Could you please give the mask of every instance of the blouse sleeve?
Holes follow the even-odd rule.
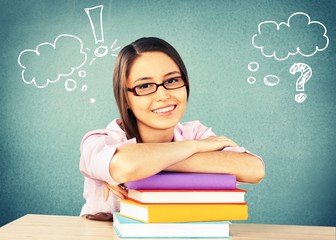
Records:
[[[117,135],[117,137],[113,137],[113,132],[107,129],[105,130],[97,130],[86,134],[83,139],[80,146],[80,150],[81,154],[80,159],[80,170],[83,175],[92,179],[103,181],[113,185],[119,184],[111,177],[109,170],[109,166],[110,162],[116,151],[118,147],[129,142],[134,142],[133,139],[121,142]]]
[[[194,128],[194,138],[195,140],[199,140],[207,138],[211,136],[216,136],[215,132],[214,134],[212,130],[212,129],[205,126],[201,123],[199,121],[195,121],[193,122]],[[247,153],[257,157],[261,160],[263,164],[265,164],[264,163],[261,157],[252,153],[244,148],[245,147],[226,147],[221,150],[222,151],[231,151],[236,152]]]

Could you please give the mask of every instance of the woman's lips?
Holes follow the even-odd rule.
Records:
[[[176,108],[176,105],[169,105],[171,106],[167,106],[159,108],[152,110],[153,113],[162,114],[168,113],[172,111]]]

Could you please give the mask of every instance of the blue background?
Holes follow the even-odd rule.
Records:
[[[118,114],[112,91],[112,73],[117,49],[143,36],[157,36],[170,42],[180,53],[188,69],[191,87],[188,110],[182,121],[199,120],[219,135],[226,135],[244,147],[263,157],[266,167],[266,178],[258,185],[243,186],[248,190],[247,199],[249,206],[249,223],[295,224],[302,225],[336,225],[335,184],[335,132],[336,44],[336,1],[330,1],[171,1],[11,1],[0,1],[1,11],[1,39],[0,48],[2,55],[0,70],[1,119],[0,176],[0,226],[28,213],[78,215],[82,205],[83,177],[79,171],[79,144],[84,134],[91,130],[105,127]],[[252,36],[258,33],[258,24],[265,21],[286,22],[290,16],[297,12],[303,12],[326,27],[330,46],[308,58],[298,54],[281,61],[263,55],[260,50],[252,45]],[[85,64],[74,70],[72,75],[60,77],[58,81],[41,88],[24,82],[21,75],[24,68],[18,64],[19,53],[27,49],[35,49],[41,43],[52,43],[60,34],[70,34],[81,39],[87,58]],[[67,62],[74,62],[76,45],[64,45],[60,59],[47,54],[37,71],[42,77],[59,70]],[[311,67],[313,75],[305,85],[306,100],[302,103],[295,102],[296,82],[300,74],[293,75],[289,73],[290,66],[298,61]],[[321,32],[306,32],[304,28],[297,28],[297,34],[282,41],[276,36],[271,35],[266,45],[276,40],[279,51],[284,51],[298,39],[306,46],[315,46]],[[103,4],[102,20],[104,43],[96,43],[85,8],[92,7]],[[101,46],[111,46],[116,39],[115,44],[104,57],[95,57],[94,50]],[[263,80],[266,75],[277,75],[280,83],[273,87],[266,86]],[[248,64],[255,61],[260,65],[256,72],[249,71]],[[256,81],[252,85],[246,80],[253,76]],[[25,59],[27,65],[36,63]],[[97,19],[98,15],[92,14],[92,18]]]

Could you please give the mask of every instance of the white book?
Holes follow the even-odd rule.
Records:
[[[122,216],[115,212],[113,215],[113,226],[119,237],[124,238],[229,238],[229,226],[231,223],[227,221],[209,222],[166,223],[145,223],[138,221]]]
[[[128,189],[128,197],[139,202],[144,203],[244,203],[246,190],[239,189],[229,190],[142,190]]]

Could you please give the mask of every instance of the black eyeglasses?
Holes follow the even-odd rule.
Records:
[[[176,77],[165,80],[162,84],[151,83],[147,83],[141,84],[132,88],[126,88],[131,92],[136,96],[143,96],[151,94],[156,92],[159,86],[163,86],[165,89],[170,90],[178,89],[183,87],[187,85],[187,81],[186,81],[181,77]]]

